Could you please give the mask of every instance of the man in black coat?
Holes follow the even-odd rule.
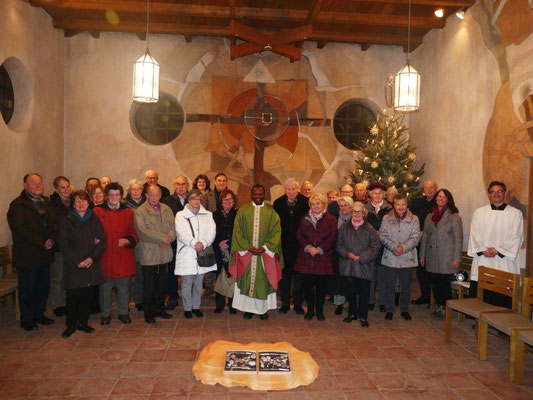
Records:
[[[173,194],[164,198],[161,202],[169,206],[172,210],[175,217],[178,212],[182,211],[184,207],[187,203],[186,196],[189,190],[189,180],[184,176],[177,176],[174,180],[173,185],[175,190]],[[169,299],[166,308],[168,310],[173,310],[178,304],[179,297],[178,292],[178,278],[174,273],[174,269],[177,245],[177,240],[174,240],[171,244],[173,251],[173,260],[170,262],[172,267],[168,269],[168,293]]]
[[[147,189],[149,185],[156,185],[160,188],[161,192],[161,199],[163,199],[170,195],[170,193],[169,189],[159,184],[158,181],[159,177],[158,176],[158,172],[154,170],[147,170],[145,174],[146,181],[143,186],[143,194],[145,195]]]
[[[43,196],[43,185],[41,176],[36,173],[26,174],[23,180],[24,189],[19,196],[10,203],[7,217],[13,240],[13,253],[12,257],[13,265],[17,269],[21,320],[21,327],[28,331],[38,330],[37,324],[49,325],[55,322],[44,315],[50,287],[50,265],[53,261],[54,257],[53,249],[57,234],[57,227],[55,214],[49,199]]]
[[[411,207],[411,212],[418,217],[420,226],[420,234],[422,234],[424,222],[428,214],[432,212],[435,206],[435,196],[437,192],[437,182],[430,180],[423,183],[423,190],[424,196],[419,198],[414,201]],[[421,295],[418,299],[412,301],[412,304],[429,304],[431,291],[430,286],[430,277],[425,268],[419,265],[417,268],[417,279],[419,283]]]
[[[300,275],[293,270],[294,264],[296,260],[298,249],[296,242],[296,232],[302,219],[309,210],[308,199],[299,192],[299,184],[297,180],[293,178],[289,178],[286,182],[285,187],[285,194],[274,201],[273,206],[280,218],[281,228],[281,240],[284,263],[283,274],[279,287],[282,305],[278,311],[281,313],[287,313],[290,308],[291,298],[292,293],[294,311],[299,315],[303,315],[304,311],[302,307],[303,297],[303,293],[301,285]]]

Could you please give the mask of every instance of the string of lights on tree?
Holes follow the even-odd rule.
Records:
[[[414,164],[416,160],[416,148],[410,144],[409,135],[406,128],[403,124],[404,114],[395,114],[391,106],[393,101],[389,98],[393,83],[393,77],[389,77],[386,87],[386,101],[389,108],[378,113],[376,122],[370,126],[370,137],[360,146],[356,146],[355,157],[355,168],[349,172],[345,178],[349,184],[362,183],[367,186],[372,183],[381,182],[388,187],[393,186],[411,198],[415,198],[421,195],[421,188],[419,188],[420,178],[424,172],[425,163],[419,169],[414,169]]]

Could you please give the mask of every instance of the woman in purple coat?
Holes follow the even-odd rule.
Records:
[[[326,211],[327,202],[323,195],[318,193],[310,196],[309,201],[310,208],[309,212],[302,220],[296,233],[296,237],[299,249],[294,269],[301,274],[302,283],[307,306],[307,312],[304,318],[310,320],[316,315],[319,321],[325,321],[323,310],[325,298],[326,275],[334,275],[334,256],[337,237],[337,219]]]

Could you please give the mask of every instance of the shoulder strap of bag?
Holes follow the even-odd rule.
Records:
[[[187,217],[187,220],[190,226],[191,232],[193,236],[194,238],[195,236],[193,229],[192,224],[189,217],[188,219]]]

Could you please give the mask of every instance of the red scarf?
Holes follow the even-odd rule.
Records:
[[[394,208],[393,211],[395,218],[399,221],[403,220],[407,215],[408,214],[408,210],[407,209],[403,215],[399,215]]]
[[[438,206],[435,206],[433,210],[433,213],[431,218],[432,222],[436,225],[439,223],[442,218],[444,213],[447,209],[447,206],[444,206],[440,212],[439,211]]]

